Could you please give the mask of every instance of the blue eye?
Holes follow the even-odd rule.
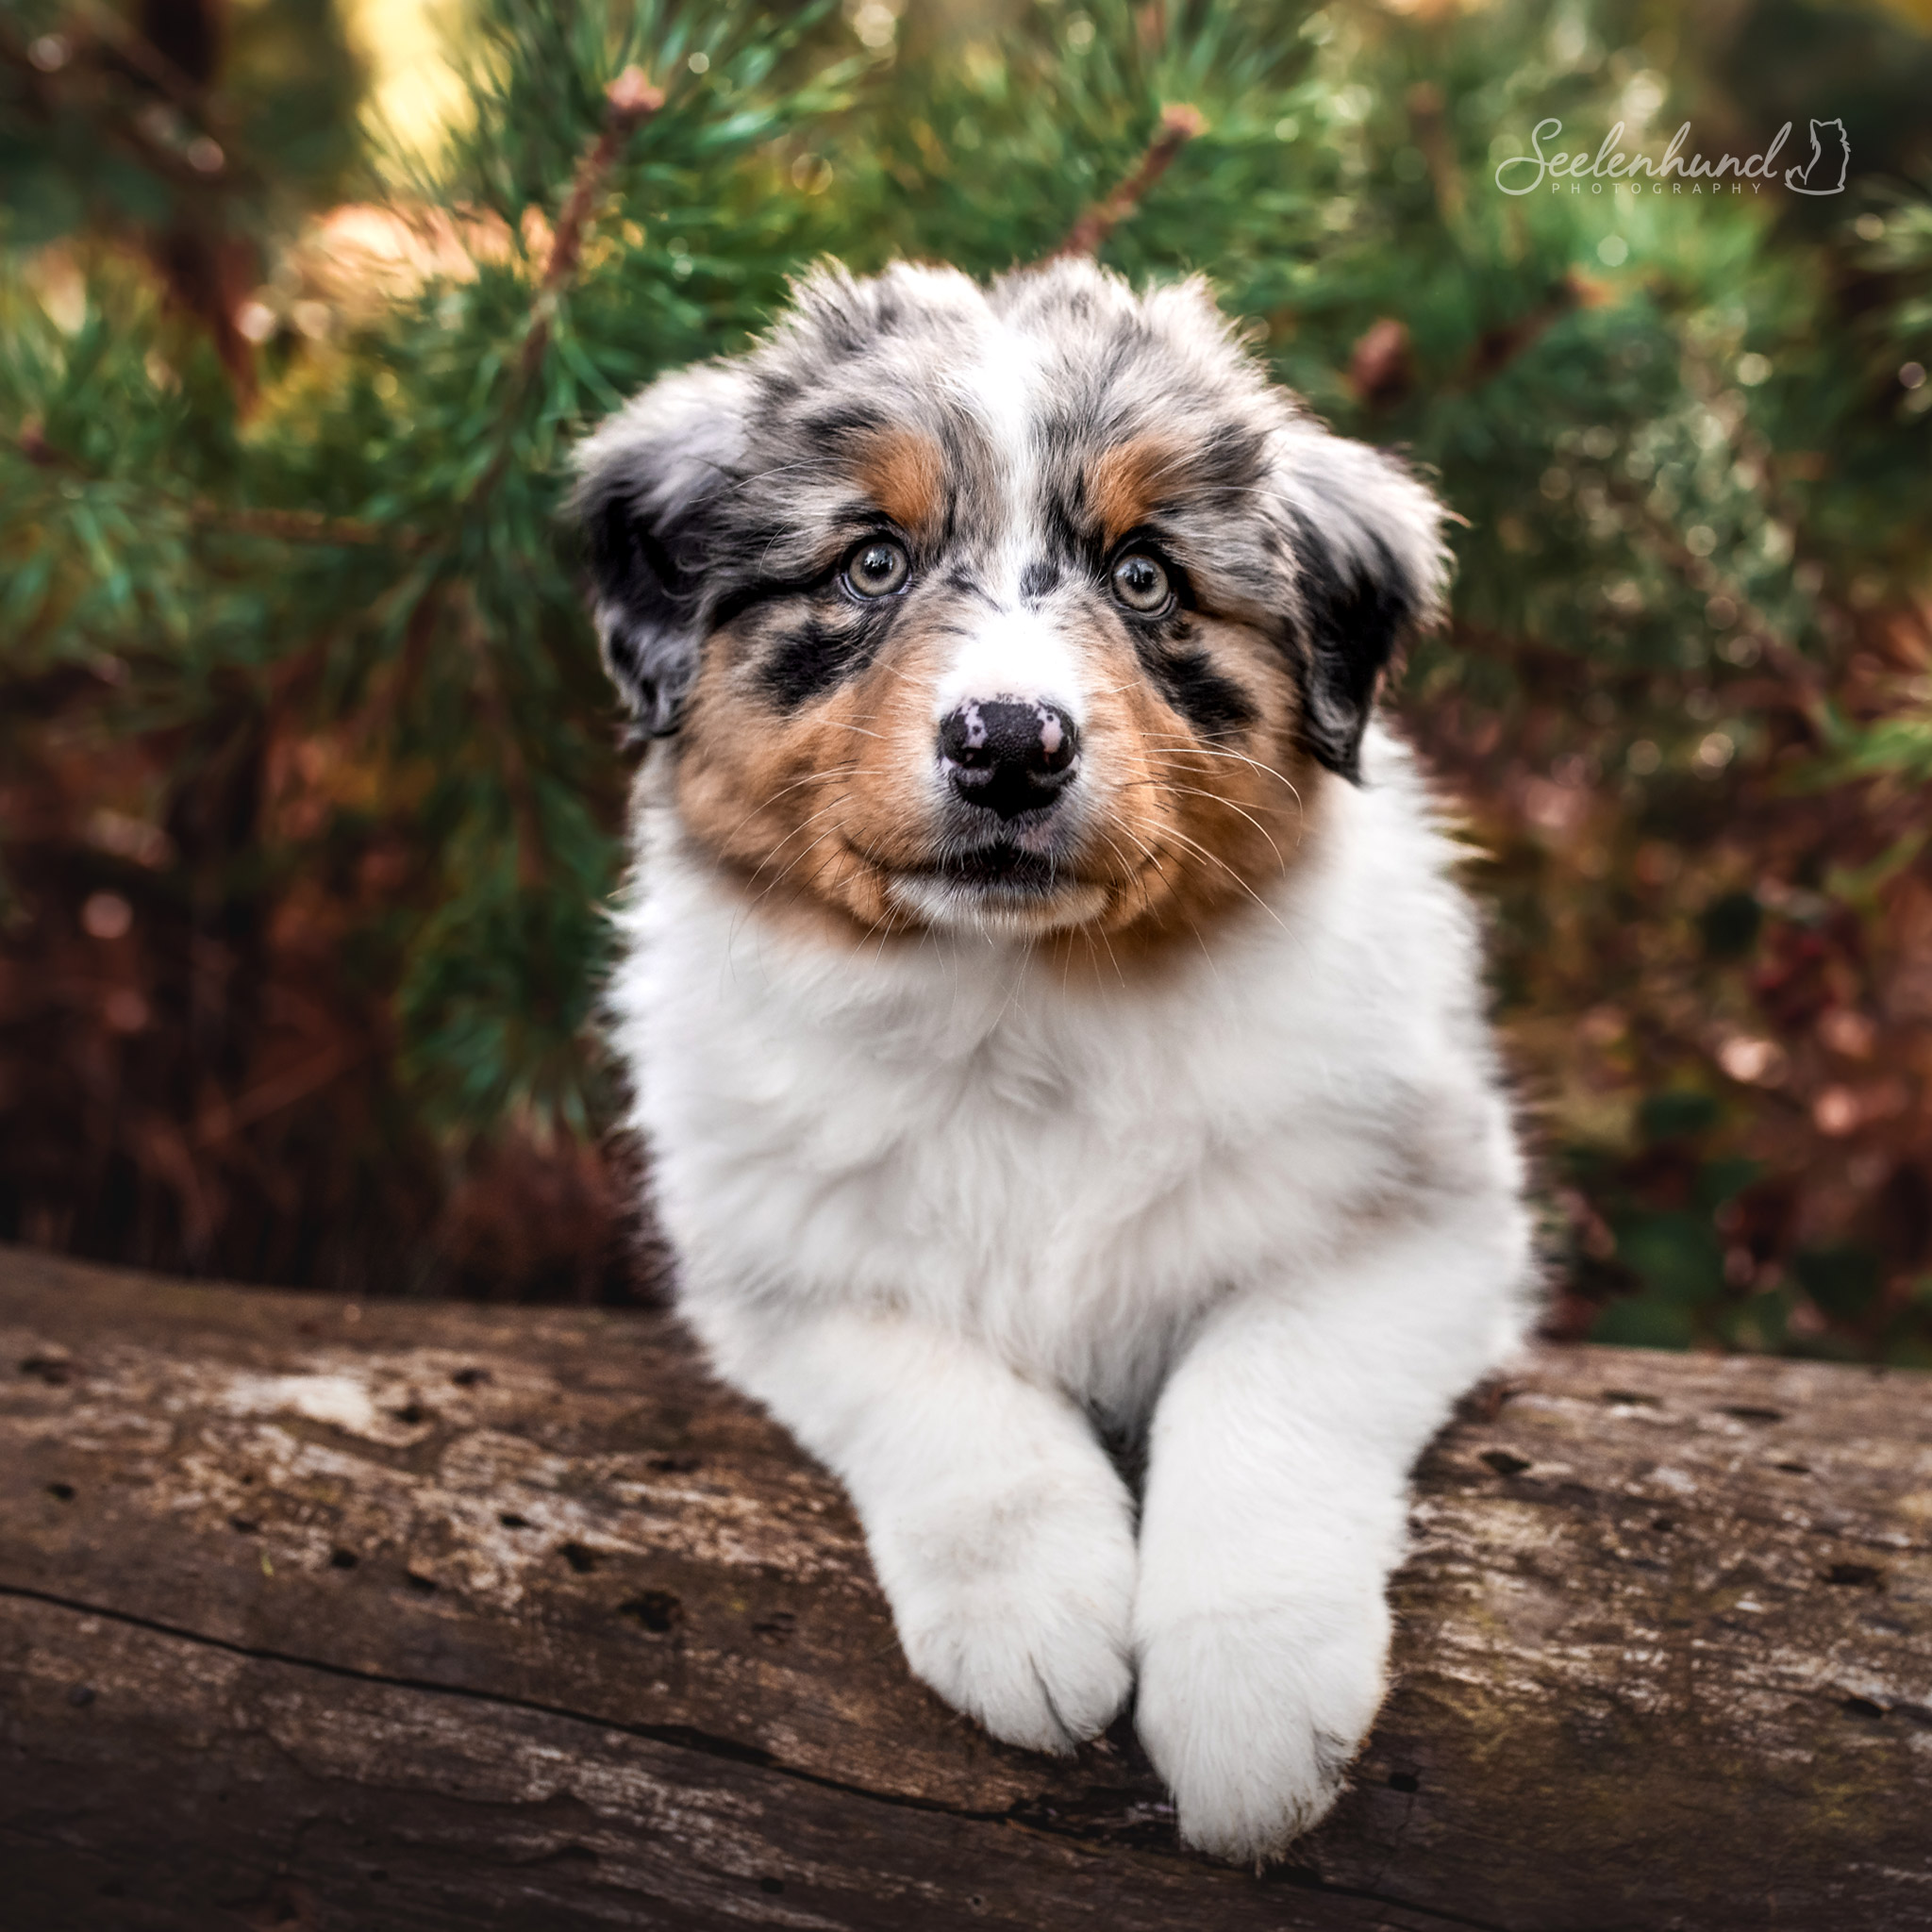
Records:
[[[1156,558],[1144,552],[1135,552],[1122,558],[1112,568],[1111,585],[1114,597],[1125,608],[1139,615],[1154,614],[1163,609],[1172,599],[1172,588],[1167,572]]]
[[[860,544],[848,558],[843,574],[843,582],[854,594],[865,600],[888,596],[904,588],[909,578],[910,561],[904,545],[889,538],[873,538]]]

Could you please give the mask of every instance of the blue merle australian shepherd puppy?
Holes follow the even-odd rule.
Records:
[[[608,664],[652,743],[636,790],[636,874],[611,999],[688,1318],[724,1377],[765,1406],[849,1488],[912,1672],[1003,1740],[1066,1753],[1125,1708],[1176,1799],[1183,1839],[1230,1860],[1271,1857],[1328,1809],[1382,1699],[1409,1464],[1452,1407],[1521,1331],[1531,1271],[1522,1169],[1481,1005],[1477,930],[1409,753],[1371,717],[1379,675],[1407,631],[1436,614],[1445,567],[1438,504],[1393,460],[1327,432],[1267,378],[1197,282],[1146,292],[1072,259],[981,285],[956,272],[901,265],[870,281],[823,271],[750,353],[662,377],[586,442],[579,493]]]

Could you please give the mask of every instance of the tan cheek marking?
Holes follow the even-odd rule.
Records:
[[[889,651],[824,708],[826,730],[860,747],[840,813],[843,836],[864,858],[896,868],[923,864],[931,857],[932,830],[928,822],[936,752],[931,696],[943,666],[948,639],[903,623],[896,629]]]
[[[1180,453],[1165,439],[1142,437],[1108,448],[1093,461],[1088,476],[1089,495],[1109,543],[1146,520],[1161,497],[1180,460]]]
[[[686,719],[675,784],[686,825],[760,914],[821,942],[848,947],[918,941],[919,927],[888,899],[883,871],[922,864],[931,858],[931,691],[945,661],[946,639],[901,625],[878,661],[802,712],[784,717],[760,700],[745,668],[758,656],[756,636],[714,639]],[[1202,641],[1255,699],[1260,717],[1237,741],[1207,741],[1163,697],[1125,641],[1103,625],[1072,641],[1091,661],[1095,698],[1088,727],[1096,760],[1095,829],[1079,865],[1083,878],[1108,888],[1108,908],[1093,925],[1045,937],[1042,954],[1070,974],[1111,986],[1122,972],[1161,972],[1210,941],[1215,923],[1249,910],[1303,851],[1324,774],[1297,748],[1294,678],[1273,644],[1245,625],[1226,622],[1204,625]]]
[[[1243,625],[1215,623],[1202,640],[1253,696],[1261,716],[1237,741],[1208,741],[1173,708],[1128,653],[1124,653],[1106,711],[1093,724],[1104,731],[1109,791],[1096,852],[1104,859],[1114,847],[1119,888],[1097,933],[1070,932],[1054,942],[1071,971],[1108,977],[1124,969],[1152,970],[1205,944],[1216,922],[1253,908],[1274,880],[1294,865],[1307,841],[1309,809],[1323,776],[1295,744],[1296,698],[1292,676],[1271,643]],[[1118,858],[1144,859],[1156,858],[1129,877]]]
[[[892,430],[874,438],[866,447],[856,474],[861,486],[887,515],[908,531],[923,533],[939,527],[944,504],[944,467],[941,448],[931,437],[914,430]]]
[[[794,854],[796,847],[780,845],[801,822],[796,805],[815,789],[823,765],[799,720],[783,718],[757,700],[741,667],[735,641],[727,633],[710,641],[677,747],[676,790],[681,813],[689,829],[718,858],[738,868],[756,869],[764,859]]]
[[[783,716],[759,700],[742,667],[759,655],[757,634],[712,639],[678,747],[676,791],[683,823],[758,912],[823,941],[848,945],[891,939],[907,923],[890,903],[879,868],[919,864],[929,857],[924,808],[931,758],[930,692],[941,658],[942,640],[924,640],[900,626],[881,659],[799,713]]]

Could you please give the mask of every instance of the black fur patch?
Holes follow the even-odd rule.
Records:
[[[1084,483],[1075,475],[1064,489],[1049,491],[1042,508],[1041,535],[1052,556],[1072,566],[1086,570],[1097,584],[1104,584],[1108,556],[1104,534],[1093,522],[1085,502]]]
[[[1206,652],[1148,638],[1136,638],[1136,650],[1141,661],[1174,708],[1207,738],[1245,730],[1258,719],[1258,708],[1241,686],[1215,669]]]
[[[1307,749],[1320,762],[1352,781],[1359,781],[1359,750],[1379,677],[1415,615],[1414,598],[1396,559],[1379,539],[1370,539],[1370,560],[1338,559],[1306,518],[1296,517],[1301,610],[1298,669],[1304,697],[1302,731]]]
[[[890,625],[879,618],[864,618],[837,626],[813,614],[775,640],[759,672],[759,686],[781,710],[794,711],[864,669],[874,660]]]
[[[696,670],[694,630],[702,591],[703,558],[701,538],[709,500],[702,498],[684,507],[680,515],[655,531],[645,525],[628,492],[615,489],[590,508],[586,524],[591,567],[601,596],[620,613],[608,630],[607,656],[611,674],[634,709],[644,735],[658,735],[672,728]]]
[[[847,448],[861,439],[891,426],[892,417],[881,405],[867,401],[848,400],[807,418],[797,426],[806,440],[828,453]]]

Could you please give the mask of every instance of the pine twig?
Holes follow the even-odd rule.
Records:
[[[492,492],[508,465],[510,452],[510,425],[547,353],[558,296],[577,268],[597,195],[630,135],[662,107],[665,94],[635,65],[626,68],[606,90],[607,108],[602,130],[579,160],[570,192],[561,209],[504,412],[504,425],[496,452],[470,493],[468,507],[474,508]]]
[[[608,88],[605,125],[597,140],[580,160],[569,194],[558,218],[539,296],[554,296],[575,271],[596,196],[628,138],[664,105],[664,92],[651,83],[641,68],[627,67]],[[539,326],[547,326],[547,318],[540,318]]]
[[[487,502],[508,470],[519,411],[547,353],[558,298],[578,266],[596,200],[628,139],[663,106],[664,93],[635,65],[626,68],[607,89],[604,125],[580,158],[555,228],[550,252],[532,305],[529,323],[498,424],[495,451],[458,508],[472,514]],[[545,842],[522,741],[497,679],[491,646],[464,588],[462,638],[477,662],[477,697],[502,746],[503,772],[516,826],[518,884],[525,891],[540,890],[546,878]],[[434,582],[424,593],[425,602],[437,594]]]
[[[198,498],[188,506],[190,515],[197,524],[238,534],[261,536],[291,542],[343,546],[385,546],[406,551],[419,547],[426,541],[420,534],[401,526],[389,527],[358,519],[332,517],[323,512],[295,508],[230,508]]]
[[[1091,206],[1077,218],[1059,245],[1043,259],[1049,261],[1070,257],[1093,256],[1121,223],[1131,217],[1185,144],[1204,131],[1207,124],[1200,111],[1189,104],[1168,104],[1162,108],[1158,129],[1135,167],[1106,198]]]
[[[150,131],[139,116],[115,96],[103,97],[97,86],[83,100],[73,83],[86,77],[80,58],[72,56],[58,69],[42,68],[35,60],[28,45],[0,21],[0,60],[16,69],[45,109],[62,97],[80,113],[92,116],[108,138],[120,141],[144,167],[174,185],[203,195],[231,192],[251,171],[240,169],[225,143],[215,143],[219,158],[211,166],[199,166]],[[226,117],[218,110],[207,90],[197,88],[135,30],[91,10],[85,18],[100,33],[100,43],[206,128],[218,127],[226,133]],[[98,80],[102,70],[96,63],[85,71]]]
[[[224,1148],[238,1133],[294,1106],[327,1086],[368,1056],[372,1042],[343,1044],[339,1040],[291,1071],[261,1079],[232,1100],[219,1091],[200,1110],[191,1143],[199,1151]]]
[[[36,467],[58,470],[92,478],[92,474],[75,458],[48,442],[38,419],[29,417],[22,425],[17,437],[0,437],[0,443],[15,451]]]
[[[117,55],[184,110],[197,116],[206,127],[225,127],[229,118],[213,98],[208,86],[188,75],[148,37],[96,0],[85,0],[78,11],[89,28]]]
[[[1740,628],[1757,638],[1771,671],[1778,678],[1792,711],[1806,724],[1821,745],[1829,741],[1828,692],[1819,667],[1807,660],[1745,592],[1740,583],[1727,577],[1688,549],[1672,523],[1629,491],[1618,490],[1616,497],[1638,515],[1664,562],[1681,581],[1702,595],[1722,594],[1736,607]]]
[[[1460,222],[1466,200],[1453,136],[1446,116],[1446,98],[1443,89],[1434,81],[1420,81],[1408,89],[1405,98],[1416,146],[1422,151],[1429,172],[1440,212],[1447,225],[1453,228]]]
[[[473,686],[479,708],[499,743],[502,774],[515,827],[518,887],[526,893],[541,891],[547,880],[546,844],[527,759],[499,678],[494,653],[474,599],[465,585],[456,596],[459,633],[475,664],[476,674]]]
[[[1445,391],[1474,391],[1497,377],[1510,363],[1532,348],[1552,326],[1577,308],[1591,306],[1602,298],[1580,277],[1571,271],[1552,285],[1541,304],[1510,322],[1484,331],[1474,345],[1458,376],[1443,387]]]
[[[664,93],[635,65],[626,68],[607,89],[604,126],[581,158],[556,226],[549,257],[532,307],[531,318],[500,422],[496,450],[461,507],[472,513],[487,500],[508,469],[516,417],[547,351],[558,297],[578,265],[595,201],[627,140],[663,105]],[[540,890],[546,876],[545,846],[526,759],[496,676],[491,646],[472,604],[466,599],[463,636],[478,665],[475,691],[501,744],[504,774],[516,826],[518,884],[525,891]]]
[[[422,534],[401,527],[392,528],[353,518],[333,517],[322,511],[292,508],[227,506],[203,496],[185,501],[163,497],[158,500],[180,511],[198,526],[236,534],[259,536],[292,542],[340,546],[387,546],[407,551],[423,545]],[[94,485],[107,481],[77,458],[48,441],[38,420],[25,422],[16,437],[0,434],[0,447],[11,449],[37,468],[55,470]]]

